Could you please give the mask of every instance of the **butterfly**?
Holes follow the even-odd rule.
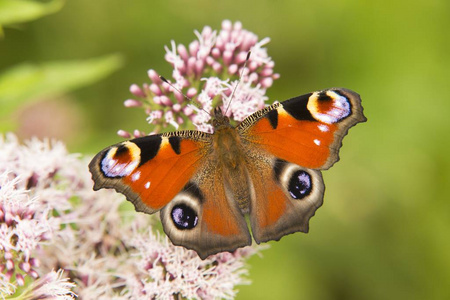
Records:
[[[308,232],[309,220],[322,204],[325,189],[321,171],[329,168],[340,159],[338,154],[343,138],[351,127],[366,120],[359,95],[347,89],[331,88],[296,97],[267,107],[252,114],[234,128],[220,108],[215,109],[212,124],[214,128],[213,134],[192,130],[185,130],[145,136],[122,142],[106,148],[96,155],[88,165],[94,182],[94,189],[111,188],[125,195],[127,199],[134,204],[136,211],[152,214],[159,211],[163,229],[173,244],[195,250],[202,259],[220,252],[233,250],[252,244],[252,237],[257,244],[273,240],[278,240],[285,235],[297,232]],[[252,236],[245,217],[248,213]]]

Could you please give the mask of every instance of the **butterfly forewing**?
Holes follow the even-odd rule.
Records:
[[[336,88],[321,91],[297,97],[271,106],[250,116],[241,123],[237,128],[244,140],[256,145],[277,157],[307,168],[318,169],[328,169],[339,159],[338,152],[342,144],[342,139],[347,133],[349,128],[358,123],[366,120],[362,112],[361,101],[359,95],[349,90]]]
[[[124,194],[135,206],[137,211],[142,211],[148,213],[154,213],[162,208],[180,192],[202,163],[206,156],[210,142],[211,135],[196,131],[181,131],[179,132],[148,136],[127,141],[108,147],[95,156],[89,166],[95,184],[93,189],[108,188],[113,188],[117,191]]]

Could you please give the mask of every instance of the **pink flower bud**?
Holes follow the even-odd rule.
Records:
[[[197,60],[195,66],[195,72],[197,75],[201,75],[203,73],[204,67],[204,62],[201,60]]]
[[[231,41],[235,41],[239,39],[237,38],[242,34],[240,33],[242,32],[233,30],[231,33]],[[233,45],[233,47],[237,46],[238,45]]]
[[[183,113],[187,116],[188,116],[192,115],[194,110],[189,106],[187,106],[183,108]]]
[[[242,51],[240,52],[236,55],[235,60],[234,60],[236,64],[240,64],[244,63],[247,57],[248,51]]]
[[[264,88],[269,88],[273,83],[273,79],[270,77],[267,77],[263,78],[260,82],[261,86]]]
[[[163,93],[171,92],[172,90],[172,88],[168,83],[164,82],[160,85],[162,88]]]
[[[213,58],[217,59],[221,56],[221,52],[218,48],[214,47],[211,51],[211,54]]]
[[[173,105],[172,108],[174,112],[180,112],[182,107],[181,106],[179,103],[177,103]]]
[[[251,73],[248,77],[248,81],[254,83],[256,83],[258,80],[258,75],[255,73]]]
[[[212,33],[212,28],[209,26],[205,26],[202,31],[201,35],[206,38],[210,37]]]
[[[250,71],[253,71],[257,69],[258,65],[258,63],[254,61],[250,61],[247,65]]]
[[[213,57],[211,56],[207,56],[205,60],[207,65],[211,66],[215,61]]]
[[[33,278],[35,279],[39,277],[39,275],[35,270],[31,270],[28,274]]]
[[[153,94],[157,96],[161,96],[163,94],[160,88],[157,84],[152,83],[149,87],[149,89]]]
[[[223,20],[221,26],[223,30],[227,30],[228,31],[232,30],[232,25],[233,25],[231,21],[229,20]]]
[[[159,77],[158,73],[152,69],[148,70],[148,76],[154,83],[159,84],[162,82],[160,78]]]
[[[180,72],[182,74],[184,74],[186,71],[186,65],[184,61],[180,60],[175,63],[174,68]]]
[[[265,68],[261,71],[260,75],[264,77],[271,76],[273,73],[273,69],[271,68]]]
[[[171,106],[172,104],[172,102],[170,98],[164,95],[160,97],[160,101],[162,105]]]
[[[142,102],[134,99],[128,99],[124,101],[124,106],[127,107],[138,107],[142,106]]]
[[[156,104],[161,105],[161,99],[160,98],[162,97],[158,96],[154,96],[156,97],[153,97],[153,102]]]
[[[13,270],[15,265],[12,259],[9,259],[7,260],[5,266],[6,264],[6,269],[9,270]]]
[[[258,37],[254,34],[249,32],[246,32],[246,33],[241,44],[241,50],[245,51],[249,51],[258,41]]]
[[[19,286],[24,286],[25,282],[24,281],[24,277],[20,274],[16,273],[15,278],[16,276],[16,281]]]
[[[189,57],[189,55],[186,48],[183,44],[179,44],[177,47],[177,50],[181,58],[185,61],[187,61]]]
[[[31,267],[29,263],[27,262],[23,262],[19,263],[19,268],[25,272],[26,272],[26,273],[30,271]]]
[[[195,57],[189,57],[187,67],[187,74],[190,75],[194,74],[196,60]]]
[[[225,48],[225,42],[221,39],[223,38],[218,38],[216,42],[215,47],[216,48],[220,51],[219,52],[223,51]]]
[[[189,98],[192,98],[197,95],[197,90],[195,88],[191,87],[192,88],[189,88],[186,94]]]
[[[145,136],[145,133],[136,129],[133,131],[133,133],[134,137],[138,138],[139,137]]]
[[[231,51],[227,50],[225,52],[224,50],[223,57],[223,61],[225,65],[230,65],[231,61],[232,63],[233,53]]]
[[[127,139],[131,137],[131,134],[124,130],[118,130],[117,133],[119,136]]]
[[[222,66],[223,65],[218,62],[215,62],[212,66],[213,70],[217,73],[221,73],[223,68]]]
[[[197,55],[197,53],[199,49],[199,42],[196,40],[192,42],[189,45],[189,50],[190,56],[196,57]]]
[[[12,225],[13,221],[13,217],[11,213],[7,211],[5,214],[4,220],[5,218],[5,222],[8,226]]]
[[[130,92],[134,94],[134,95],[138,97],[145,98],[146,96],[145,94],[140,87],[136,84],[132,84],[130,87]]]
[[[185,99],[183,95],[177,91],[176,92],[175,90],[174,95],[178,103],[176,104],[184,102]]]
[[[232,75],[236,74],[238,70],[238,66],[235,64],[233,64],[229,66],[228,71],[229,74]]]
[[[6,272],[5,277],[6,281],[10,281],[14,273],[14,270],[10,270]]]

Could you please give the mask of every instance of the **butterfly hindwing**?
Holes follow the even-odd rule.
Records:
[[[177,132],[146,136],[127,141],[108,147],[95,156],[89,166],[95,184],[93,189],[108,188],[113,188],[117,191],[124,194],[135,206],[137,211],[153,213],[164,207],[185,185],[193,175],[205,157],[210,145],[210,134],[195,131],[181,131]]]
[[[245,219],[236,202],[231,199],[232,195],[226,189],[222,173],[213,160],[202,165],[181,192],[165,207],[161,211],[161,219],[164,230],[174,244],[195,250],[202,259],[212,254],[224,251],[231,251],[251,244],[251,237],[246,224]]]
[[[261,154],[256,157],[257,161],[249,164],[249,172],[251,176],[253,187],[250,206],[250,219],[253,236],[257,243],[266,242],[270,240],[278,240],[284,235],[300,231],[307,233],[309,220],[314,214],[317,209],[321,206],[323,201],[324,187],[322,176],[320,171],[301,167],[297,165],[277,158],[269,155],[263,157]]]
[[[360,96],[351,90],[334,88],[308,94],[275,104],[257,112],[245,119],[237,128],[240,133],[245,140],[264,149],[274,156],[307,168],[316,169],[327,169],[339,160],[338,153],[343,138],[347,133],[349,128],[360,122],[366,121],[362,111]]]

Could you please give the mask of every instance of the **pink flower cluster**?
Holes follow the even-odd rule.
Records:
[[[67,180],[71,180],[69,173],[59,172],[64,161],[69,165],[66,171],[70,171],[70,165],[75,157],[67,155],[64,146],[60,143],[41,142],[37,140],[32,140],[25,146],[20,145],[16,137],[10,134],[5,139],[0,135],[0,289],[1,295],[13,295],[18,287],[24,286],[28,282],[36,282],[32,289],[25,289],[21,295],[23,299],[45,299],[45,290],[52,290],[52,286],[60,291],[61,299],[72,299],[75,294],[71,290],[72,284],[61,278],[63,271],[58,271],[56,282],[39,279],[40,277],[47,278],[54,278],[52,270],[43,270],[41,253],[45,245],[52,243],[55,239],[64,223],[61,214],[70,207],[69,199],[70,195],[64,190],[57,188],[61,184],[65,185],[69,182],[58,180],[57,175],[65,175]],[[53,296],[58,295],[52,292]]]
[[[62,143],[34,139],[23,145],[11,134],[5,138],[0,135],[0,299],[10,296],[20,299],[73,299],[77,294],[80,299],[166,299],[178,296],[185,298],[215,298],[232,299],[236,293],[235,286],[248,283],[244,277],[247,273],[244,264],[245,260],[257,252],[258,248],[249,247],[232,253],[223,253],[211,256],[202,261],[194,251],[175,246],[166,237],[152,231],[152,226],[156,217],[135,212],[132,204],[126,201],[123,196],[110,190],[92,191],[93,184],[87,167],[88,161],[68,153]]]
[[[176,294],[188,299],[233,299],[236,295],[236,290],[230,289],[230,285],[245,284],[250,283],[242,280],[242,276],[248,273],[244,265],[244,259],[256,253],[256,249],[252,247],[246,247],[237,250],[233,253],[225,252],[213,255],[202,261],[194,251],[175,246],[166,237],[162,238],[148,231],[144,231],[139,234],[135,234],[130,242],[141,254],[140,260],[135,266],[140,276],[127,277],[127,285],[134,288],[128,289],[128,295],[132,299],[170,299]],[[147,278],[152,280],[141,280]]]
[[[255,34],[242,28],[242,23],[225,20],[219,33],[208,26],[204,27],[202,32],[195,31],[197,39],[190,43],[188,47],[171,41],[171,47],[165,47],[166,52],[165,59],[174,67],[172,85],[194,101],[194,105],[167,83],[162,81],[156,71],[151,68],[147,73],[152,82],[141,87],[136,84],[131,85],[130,91],[137,98],[125,100],[124,105],[128,107],[143,107],[148,116],[147,120],[154,125],[153,132],[159,132],[168,125],[172,125],[175,129],[182,128],[192,128],[192,122],[199,131],[212,132],[213,128],[208,122],[211,117],[209,113],[216,107],[229,108],[226,112],[230,119],[239,122],[252,113],[264,107],[267,99],[265,92],[280,75],[273,72],[274,63],[263,46],[269,42],[270,38],[265,38],[260,41]],[[121,129],[117,134],[128,139],[132,134]],[[231,102],[230,96],[238,83],[242,73],[241,81]],[[145,135],[142,131],[134,130],[134,137]],[[252,54],[244,67],[249,50]]]
[[[34,268],[39,266],[39,259],[32,257],[32,253],[39,243],[45,242],[49,241],[52,230],[52,226],[48,223],[48,210],[41,211],[35,200],[30,198],[28,194],[22,189],[15,189],[19,182],[18,178],[8,180],[8,173],[4,172],[0,176],[0,249],[3,255],[0,258],[0,271],[4,280],[8,281],[15,280],[19,286],[24,286],[24,274],[36,279],[39,275]]]

